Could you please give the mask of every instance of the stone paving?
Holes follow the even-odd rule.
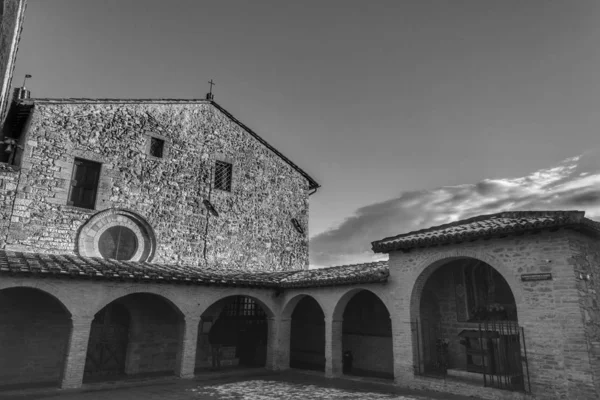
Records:
[[[326,399],[364,399],[381,400],[385,399],[392,400],[405,400],[428,399],[425,397],[410,397],[388,393],[366,392],[358,392],[340,388],[325,387],[314,385],[308,385],[286,382],[281,382],[269,380],[252,380],[248,381],[220,384],[188,389],[188,393],[193,393],[199,397],[189,397],[191,398],[202,399],[209,398],[233,400],[267,400]]]
[[[60,400],[249,400],[295,400],[314,399],[339,400],[337,399],[352,400],[364,399],[373,400],[409,400],[464,399],[464,398],[441,393],[433,393],[413,392],[390,385],[337,379],[332,380],[317,376],[297,374],[295,375],[275,375],[260,377],[252,377],[203,382],[199,381],[175,380],[132,387],[118,387],[110,389],[64,393],[31,393],[4,395],[0,392],[0,400],[10,399],[29,400],[39,399]]]

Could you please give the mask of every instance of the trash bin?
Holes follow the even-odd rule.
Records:
[[[351,351],[345,351],[343,354],[343,374],[347,374],[351,373],[353,361],[353,356]]]

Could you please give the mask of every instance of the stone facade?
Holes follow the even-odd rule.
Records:
[[[145,230],[155,236],[156,245],[153,261],[161,263],[200,265],[256,271],[297,270],[308,266],[308,192],[311,182],[281,157],[258,140],[209,101],[72,101],[32,100],[34,106],[21,157],[21,174],[5,249],[45,253],[78,253],[87,255],[85,245],[78,244],[85,224],[102,210],[122,210],[121,214],[132,212],[151,227]],[[84,209],[67,205],[75,157],[102,163],[95,209]],[[213,176],[216,159],[233,164],[232,191],[214,189]],[[147,153],[152,136],[164,140],[163,158],[154,157]],[[209,200],[219,214],[215,217],[206,210],[203,200]],[[292,218],[297,219],[304,232],[299,233],[291,222]],[[7,178],[2,187],[9,188],[15,184]],[[8,192],[3,197],[9,202]]]
[[[9,99],[13,72],[25,14],[26,0],[0,0],[0,97],[0,124],[3,122]]]

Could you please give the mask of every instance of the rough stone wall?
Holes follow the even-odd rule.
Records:
[[[0,97],[0,126],[4,119],[7,105],[10,95],[10,90],[12,78],[23,22],[26,4],[26,0],[0,0]]]
[[[18,180],[19,172],[12,167],[6,164],[0,163],[0,248],[4,248],[6,241],[6,236],[10,223],[13,204],[15,200],[15,196]]]
[[[8,240],[8,249],[53,253],[74,252],[77,230],[96,212],[110,208],[128,209],[141,215],[155,230],[158,247],[153,262],[197,264],[262,271],[304,269],[308,262],[308,181],[295,170],[209,103],[204,102],[171,104],[153,103],[57,103],[37,101],[25,146],[19,195]],[[82,209],[66,205],[75,156],[102,163],[101,175],[95,210]],[[211,188],[211,174],[216,159],[233,163],[233,182],[232,193]],[[165,139],[165,158],[158,159],[147,154],[148,141],[151,134]],[[219,213],[218,217],[207,214],[203,199],[209,199]],[[294,229],[290,218],[297,218],[306,231],[302,236]]]
[[[57,382],[62,371],[67,340],[71,326],[71,321],[67,313],[61,308],[60,304],[41,292],[31,289],[13,289],[0,292],[0,386],[16,384]]]
[[[573,234],[570,239],[570,245],[574,254],[569,260],[569,264],[573,267],[579,295],[579,301],[583,321],[585,328],[587,345],[590,353],[590,359],[594,381],[597,391],[596,398],[600,398],[600,242],[577,234]]]
[[[415,376],[413,371],[414,337],[406,322],[413,319],[415,308],[411,301],[418,299],[428,276],[438,267],[454,257],[475,257],[487,263],[500,272],[507,281],[515,296],[520,326],[524,326],[532,393],[540,398],[556,399],[569,398],[595,398],[596,394],[579,303],[580,299],[572,266],[569,262],[573,252],[568,239],[571,233],[568,229],[507,238],[414,250],[408,253],[394,252],[390,254],[390,280],[395,282],[395,292],[393,320],[394,329],[395,379],[399,382],[409,382],[409,386],[430,388],[467,394],[472,393],[485,398],[501,398],[503,393],[486,388],[476,389],[449,382],[440,382]],[[521,274],[548,272],[553,274],[553,280],[526,282],[521,281]]]

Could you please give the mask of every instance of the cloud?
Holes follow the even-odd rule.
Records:
[[[479,215],[512,210],[584,210],[587,218],[600,219],[600,150],[591,150],[579,156],[566,159],[554,167],[539,170],[523,177],[499,179],[486,179],[474,184],[448,186],[427,190],[404,192],[395,198],[361,207],[337,227],[312,237],[310,244],[312,266],[327,266],[387,259],[387,255],[375,254],[370,250],[372,241],[406,232],[417,230]]]

